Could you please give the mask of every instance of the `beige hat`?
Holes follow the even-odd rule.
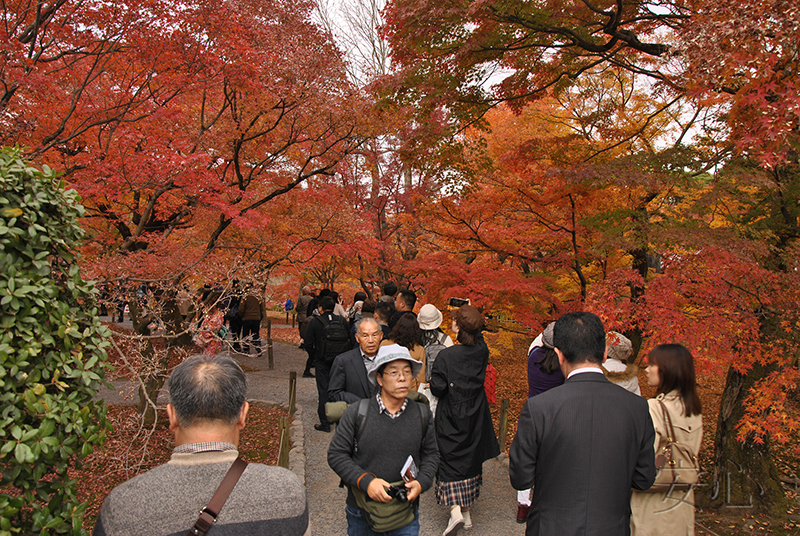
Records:
[[[619,332],[611,331],[606,334],[606,340],[608,348],[608,358],[617,360],[626,363],[626,361],[632,354],[632,342]]]
[[[420,329],[425,330],[430,330],[437,329],[441,324],[443,320],[443,314],[432,304],[426,304],[421,307],[417,318]]]
[[[554,330],[555,322],[550,322],[543,332],[543,344],[546,348],[550,349],[554,349]]]
[[[369,373],[370,381],[376,382],[377,371],[381,366],[397,360],[404,360],[408,361],[412,369],[412,377],[416,377],[419,373],[423,365],[422,362],[415,360],[410,354],[408,349],[397,344],[390,344],[379,348],[374,364],[374,369]]]

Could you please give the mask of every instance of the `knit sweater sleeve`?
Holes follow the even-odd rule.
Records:
[[[352,404],[347,409],[338,423],[333,437],[330,442],[327,456],[329,465],[345,484],[351,486],[358,485],[365,493],[370,482],[375,478],[374,474],[368,473],[354,461],[355,433],[355,426],[359,404]]]

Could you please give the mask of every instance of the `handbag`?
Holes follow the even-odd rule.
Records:
[[[338,422],[349,405],[346,401],[336,401],[330,402],[330,401],[325,403],[325,411],[327,420],[331,423],[338,423]]]
[[[683,490],[691,490],[698,482],[698,472],[699,468],[697,457],[687,445],[675,441],[675,433],[671,418],[664,403],[658,399],[667,427],[667,437],[662,441],[657,449],[655,463],[657,471],[655,483],[645,492],[666,492],[674,489]]]
[[[496,393],[497,369],[489,363],[487,365],[484,384],[487,400],[489,404],[497,404]]]
[[[357,486],[349,486],[356,500],[357,505],[365,514],[369,526],[372,531],[381,533],[387,532],[401,528],[411,523],[414,519],[414,502],[410,501],[400,501],[394,498],[390,501],[386,503],[372,500],[368,495]],[[403,481],[392,483],[389,484],[393,485],[405,485]]]

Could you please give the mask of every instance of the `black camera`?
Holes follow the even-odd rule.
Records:
[[[408,491],[406,487],[402,485],[390,485],[386,490],[389,496],[396,499],[401,502],[407,502],[408,500],[407,495]]]
[[[460,298],[451,297],[449,301],[449,306],[454,307],[461,307],[461,306],[469,304],[469,300]]]

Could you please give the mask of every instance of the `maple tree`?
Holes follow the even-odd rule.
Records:
[[[235,271],[260,276],[292,255],[292,246],[312,238],[301,223],[296,230],[282,222],[290,202],[277,202],[311,180],[329,181],[339,161],[360,143],[356,134],[361,100],[346,78],[343,59],[322,30],[309,20],[313,4],[307,1],[210,0],[180,7],[166,1],[105,3],[87,0],[61,1],[46,5],[32,1],[2,5],[6,20],[0,76],[4,86],[0,143],[25,145],[31,157],[62,171],[68,183],[80,193],[87,210],[86,225],[89,231],[84,262],[87,272],[100,280],[116,282],[115,291],[129,301],[136,331],[143,338],[144,364],[141,395],[152,400],[166,375],[167,365],[191,339],[177,311],[177,284],[186,278],[236,277]],[[165,347],[157,352],[150,339],[155,328],[164,328]],[[155,288],[145,301],[134,290],[143,280]],[[270,233],[279,246],[271,248],[265,233]],[[258,270],[240,268],[250,262],[260,264]]]
[[[487,111],[504,101],[523,115],[532,102],[558,99],[587,144],[586,165],[553,161],[551,174],[600,179],[590,197],[603,192],[619,198],[629,193],[629,204],[599,206],[583,223],[596,232],[597,247],[623,254],[623,265],[590,279],[587,304],[599,309],[615,328],[635,330],[648,340],[688,340],[713,370],[729,370],[718,432],[712,494],[718,505],[723,476],[732,463],[752,481],[739,487],[744,496],[756,480],[767,492],[757,494],[756,507],[782,514],[783,498],[769,454],[769,437],[780,439],[795,425],[779,407],[796,374],[796,350],[785,340],[795,331],[793,301],[778,298],[793,295],[793,271],[797,222],[794,200],[798,139],[798,7],[790,2],[770,1],[721,2],[611,3],[410,2],[397,0],[388,4],[385,34],[393,46],[394,73],[384,80],[386,94],[427,114],[432,109],[446,109],[456,130],[479,119],[495,128]],[[625,125],[626,112],[636,109],[624,84],[604,85],[602,72],[619,79],[644,77],[652,99],[638,131]],[[482,251],[514,245],[522,226],[490,239],[490,221],[465,210],[458,224],[483,232]],[[726,277],[709,264],[722,260],[739,278]],[[671,123],[671,130],[655,136],[647,131]],[[487,204],[490,214],[504,215],[504,210]],[[683,279],[680,270],[688,270],[696,279]],[[504,176],[500,190],[515,183]],[[770,207],[756,217],[752,207]],[[575,96],[592,105],[574,106]],[[779,404],[768,411],[770,399]],[[765,167],[760,171],[748,159]],[[713,177],[703,173],[717,168]]]

